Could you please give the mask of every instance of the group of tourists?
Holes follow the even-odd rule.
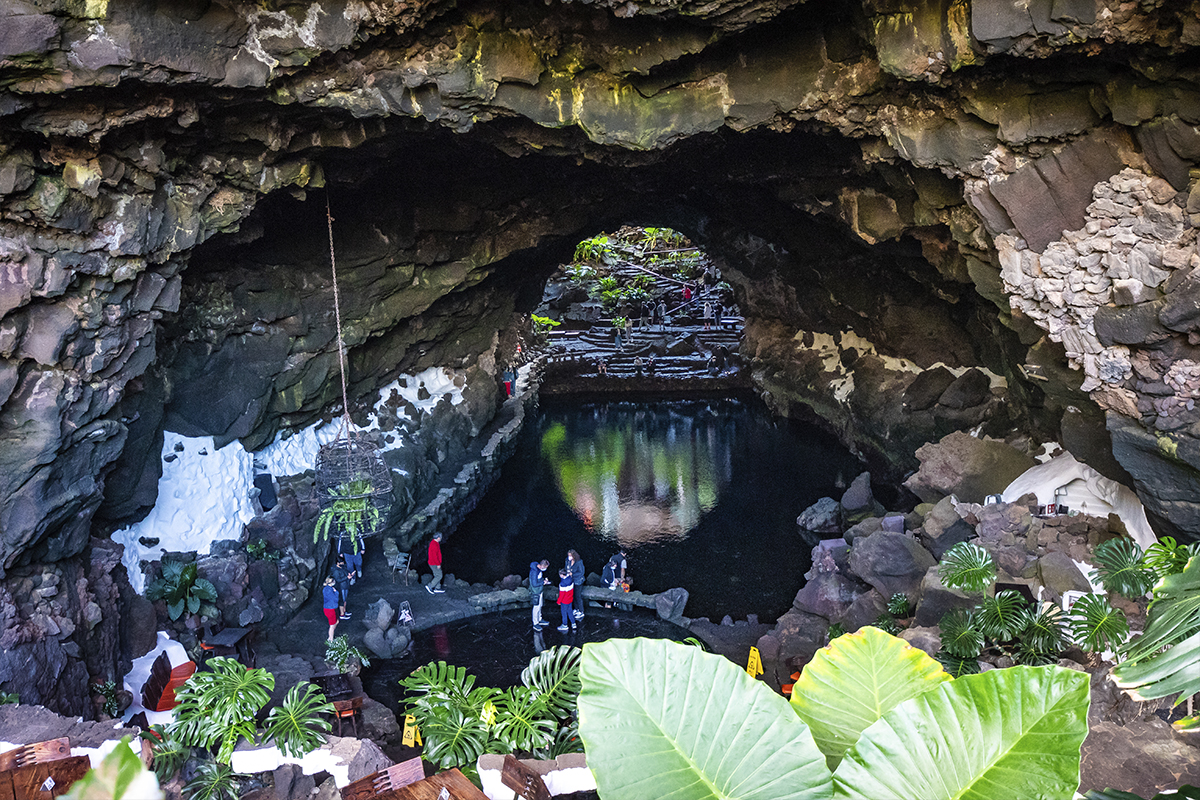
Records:
[[[355,584],[362,571],[362,561],[361,542],[358,547],[343,537],[339,537],[337,545],[338,551],[336,561],[325,581],[322,590],[324,614],[329,625],[328,640],[332,642],[338,621],[351,619],[351,615],[347,608],[348,594],[351,586]]]
[[[561,623],[557,629],[562,632],[576,630],[580,621],[584,618],[582,588],[586,574],[583,560],[576,550],[572,549],[567,552],[566,564],[558,571],[557,600],[561,616]],[[546,574],[550,567],[550,562],[544,559],[530,563],[529,586],[532,605],[532,621],[534,631],[542,631],[548,624],[542,617],[544,588],[553,582]],[[601,583],[607,588],[617,588],[625,579],[627,567],[626,555],[623,548],[610,559],[604,570]]]

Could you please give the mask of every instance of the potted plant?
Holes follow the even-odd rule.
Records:
[[[350,538],[355,554],[360,550],[360,539],[374,532],[382,520],[381,510],[372,502],[375,494],[372,482],[364,477],[339,484],[330,490],[331,503],[320,511],[314,527],[314,543],[329,536],[335,529]]]
[[[351,695],[354,691],[350,678],[358,674],[359,670],[370,665],[369,659],[362,651],[350,644],[347,635],[341,635],[326,644],[325,660],[332,670],[327,673],[313,676],[312,682],[321,688],[327,698],[336,699]]]

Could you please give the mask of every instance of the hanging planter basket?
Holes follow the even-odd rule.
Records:
[[[378,534],[384,529],[391,504],[392,481],[390,471],[376,448],[364,434],[350,432],[321,447],[317,455],[315,468],[317,497],[320,509],[314,532],[314,541],[327,536],[347,536],[351,541],[356,553],[360,548],[362,539]]]
[[[332,536],[349,537],[355,553],[360,551],[363,539],[380,533],[386,525],[392,490],[391,474],[377,449],[366,436],[356,431],[350,418],[347,385],[347,375],[333,234],[333,220],[327,195],[326,208],[341,390],[343,415],[341,431],[337,439],[321,447],[317,455],[315,467],[317,496],[320,509],[314,528],[314,542]]]

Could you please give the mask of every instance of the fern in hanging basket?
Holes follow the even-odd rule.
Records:
[[[314,529],[314,542],[333,536],[349,537],[355,553],[360,550],[363,539],[381,532],[386,522],[391,498],[391,474],[378,451],[363,434],[352,433],[322,447],[317,456],[316,471],[317,496],[321,507]]]
[[[314,543],[336,531],[350,539],[355,553],[359,552],[361,539],[374,533],[378,530],[382,521],[382,511],[372,503],[371,482],[361,479],[347,482],[331,490],[332,502],[319,513],[314,529]]]

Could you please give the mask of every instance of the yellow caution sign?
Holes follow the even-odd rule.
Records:
[[[752,677],[756,677],[763,674],[763,670],[760,653],[757,647],[751,646],[749,653],[749,657],[746,669],[747,673]]]
[[[402,738],[402,745],[413,747],[424,745],[413,715],[406,715],[404,719],[404,728]]]

